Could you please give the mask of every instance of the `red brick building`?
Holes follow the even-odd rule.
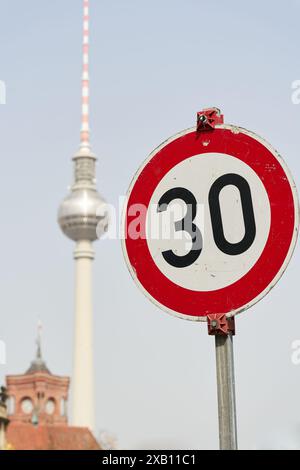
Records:
[[[17,450],[100,450],[100,447],[90,430],[86,428],[72,427],[68,425],[67,405],[70,381],[69,377],[63,377],[54,375],[50,372],[42,358],[40,343],[38,341],[37,355],[25,374],[6,376],[6,383],[8,398],[8,414],[9,422],[6,439],[9,448]]]

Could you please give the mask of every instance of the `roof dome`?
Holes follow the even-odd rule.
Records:
[[[26,374],[30,374],[38,372],[45,372],[49,374],[52,374],[46,365],[45,361],[41,358],[36,358],[36,359],[32,361],[30,366],[28,370],[27,369]]]

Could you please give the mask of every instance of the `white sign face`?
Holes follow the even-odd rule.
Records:
[[[183,318],[196,321],[205,320],[209,314],[225,314],[232,316],[247,309],[267,294],[283,273],[291,257],[296,241],[298,229],[298,204],[295,185],[283,160],[271,146],[254,134],[236,127],[221,125],[212,130],[200,132],[191,129],[183,132],[165,142],[153,152],[138,172],[129,191],[124,223],[125,234],[123,247],[126,261],[135,282],[152,301],[168,312]],[[133,236],[132,227],[140,227],[140,233]]]
[[[150,205],[154,210],[147,210],[147,242],[152,258],[162,273],[176,284],[187,289],[198,291],[211,291],[223,288],[235,282],[245,275],[253,266],[261,255],[269,235],[270,223],[270,205],[268,196],[262,182],[255,172],[245,163],[234,157],[225,154],[210,153],[199,155],[181,162],[171,169],[160,182],[156,188],[150,201]],[[229,174],[237,174],[248,183],[250,190],[256,229],[255,237],[251,245],[234,256],[223,251],[215,243],[212,224],[219,221],[212,221],[209,203],[209,193],[215,181]],[[176,231],[176,222],[181,221],[187,214],[187,205],[181,199],[173,199],[166,211],[157,212],[158,203],[164,194],[176,188],[185,188],[192,193],[197,201],[197,212],[194,223],[202,233],[202,249],[197,260],[181,269],[168,263],[162,255],[170,249],[179,256],[187,255],[192,249],[192,236],[186,231]],[[241,193],[236,185],[228,184],[220,191],[219,200],[225,239],[232,244],[238,244],[245,236],[245,223],[243,214]]]

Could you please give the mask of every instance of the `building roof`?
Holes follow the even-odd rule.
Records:
[[[26,424],[12,423],[8,426],[7,433],[7,445],[14,450],[101,450],[100,446],[89,429],[77,427],[44,425],[38,426],[34,426],[31,424]]]

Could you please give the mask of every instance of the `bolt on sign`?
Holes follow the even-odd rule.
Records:
[[[247,130],[223,123],[223,117],[217,108],[211,108],[198,114],[197,126],[181,132],[170,138],[153,151],[137,172],[129,188],[123,223],[124,236],[123,245],[124,256],[133,279],[146,296],[165,311],[188,320],[201,321],[216,313],[231,317],[246,310],[265,296],[281,277],[289,262],[295,246],[299,223],[296,187],[284,161],[275,149],[262,138]]]

